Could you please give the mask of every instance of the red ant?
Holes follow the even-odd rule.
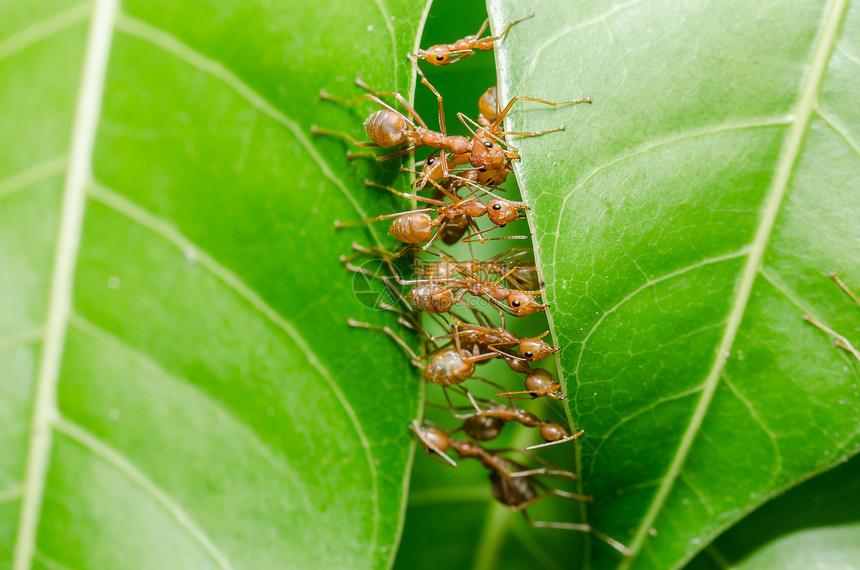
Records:
[[[502,33],[496,36],[481,38],[488,25],[488,20],[485,20],[478,32],[474,35],[467,36],[450,44],[442,44],[432,46],[426,50],[419,49],[416,54],[408,54],[407,57],[417,65],[417,60],[423,60],[437,66],[448,65],[475,54],[475,51],[490,51],[493,47],[493,43],[503,38],[514,24],[533,17],[534,12],[524,17],[509,23]]]
[[[533,258],[523,257],[533,252],[532,248],[512,248],[485,260],[470,259],[453,262],[447,260],[431,262],[419,260],[415,267],[417,273],[431,279],[440,280],[452,279],[466,271],[475,274],[482,273],[486,275],[508,275],[505,282],[512,288],[522,290],[533,290],[541,288]],[[509,272],[513,267],[514,273]]]
[[[356,77],[355,83],[370,92],[352,100],[345,100],[333,97],[324,90],[319,91],[321,98],[351,105],[367,99],[384,108],[370,115],[364,123],[365,131],[372,142],[359,142],[345,132],[326,129],[311,124],[311,133],[339,136],[361,147],[391,147],[409,143],[409,147],[375,159],[383,161],[407,154],[423,146],[444,149],[452,153],[452,163],[457,164],[468,162],[476,168],[496,168],[509,160],[519,158],[518,154],[506,151],[492,140],[485,138],[471,138],[457,135],[449,136],[445,133],[442,99],[439,95],[439,110],[440,132],[432,131],[409,103],[398,92],[376,92]],[[379,96],[391,96],[401,103],[415,122],[383,101]],[[442,153],[442,169],[446,176],[449,170],[447,155]],[[469,131],[475,133],[462,118],[461,118]]]
[[[586,524],[539,521],[533,521],[526,512],[528,508],[550,496],[558,496],[577,501],[591,501],[593,497],[574,494],[562,490],[550,488],[534,477],[540,475],[572,479],[576,479],[576,474],[567,471],[545,467],[534,469],[529,469],[518,463],[503,457],[496,452],[488,451],[478,444],[467,440],[455,440],[444,430],[437,428],[423,428],[414,420],[410,427],[417,437],[428,454],[440,458],[456,468],[457,463],[444,452],[451,448],[462,458],[474,458],[490,471],[491,490],[494,498],[515,512],[522,512],[527,523],[533,527],[572,530],[590,533],[624,555],[630,555],[629,549],[619,542]],[[538,487],[546,491],[539,495]]]
[[[453,339],[457,345],[468,351],[473,351],[476,355],[479,351],[488,350],[497,355],[508,355],[500,349],[516,346],[520,353],[519,357],[511,355],[513,358],[533,362],[537,362],[559,351],[542,340],[549,332],[545,332],[537,337],[525,338],[519,337],[505,328],[503,316],[500,327],[493,327],[481,325],[475,325],[461,321],[452,315],[454,322],[454,332],[443,336],[433,337],[433,340]],[[476,316],[482,314],[475,311]]]
[[[496,197],[486,204],[478,199],[460,199],[455,196],[451,196],[455,201],[449,204],[442,201],[400,192],[393,188],[365,180],[365,185],[384,189],[403,197],[433,205],[434,207],[382,215],[374,218],[343,223],[336,220],[335,225],[337,229],[354,225],[394,218],[389,233],[398,240],[410,244],[418,244],[428,241],[421,249],[423,251],[430,247],[441,231],[446,227],[450,220],[464,216],[476,218],[487,214],[491,222],[500,227],[510,222],[523,218],[518,212],[529,208],[524,202],[516,202]],[[486,232],[478,231],[475,224],[475,235],[479,241],[486,241],[479,236]],[[429,212],[440,214],[435,219],[431,219]],[[508,236],[500,239],[517,239],[514,237]],[[474,224],[474,220],[469,220],[469,224]],[[466,241],[472,241],[468,237]]]
[[[548,370],[541,368],[532,369],[527,365],[524,364],[524,370],[518,370],[526,373],[526,377],[524,383],[526,390],[498,393],[497,392],[496,397],[504,397],[527,400],[543,396],[547,396],[557,400],[563,400],[567,398],[561,392],[561,386],[553,375]],[[532,398],[523,398],[516,396],[519,394],[530,394]]]
[[[419,283],[427,286],[417,293],[415,288],[409,294],[409,300],[420,310],[425,310],[413,301],[413,296],[417,297],[417,301],[422,301],[429,296],[450,296],[452,303],[457,303],[468,293],[475,296],[487,296],[500,308],[515,316],[521,317],[543,310],[550,305],[538,303],[534,297],[542,294],[542,290],[517,290],[504,287],[498,284],[506,280],[509,274],[513,273],[516,269],[511,270],[496,280],[482,279],[472,272],[462,269],[466,277],[450,280],[444,285],[428,280],[401,281],[401,284],[412,284]],[[447,258],[451,263],[458,264],[454,260]],[[507,306],[501,303],[507,300]],[[460,290],[455,295],[454,290]]]
[[[462,414],[453,413],[455,418],[466,420],[462,429],[471,438],[478,441],[488,441],[497,437],[506,423],[514,420],[526,427],[539,427],[541,436],[547,443],[530,446],[525,449],[530,450],[543,448],[575,440],[584,435],[584,430],[571,434],[564,425],[556,421],[542,421],[534,414],[523,409],[496,404],[487,407],[475,409],[474,413]],[[449,407],[453,408],[449,400]]]

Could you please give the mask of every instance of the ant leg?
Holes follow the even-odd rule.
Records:
[[[571,472],[558,469],[551,469],[544,467],[540,468],[519,471],[505,474],[505,476],[513,478],[528,477],[538,475],[551,476],[573,480],[577,480],[578,478],[576,474]]]
[[[372,330],[377,330],[386,334],[396,342],[412,359],[412,363],[417,367],[422,368],[418,363],[420,358],[405,341],[401,338],[388,326],[379,326],[354,320],[356,319],[349,318],[347,322],[350,326],[358,328],[364,328]]]
[[[860,298],[857,297],[839,277],[836,273],[831,273],[830,276],[840,288],[844,291],[860,306]]]
[[[310,126],[311,133],[315,135],[324,135],[337,136],[345,139],[356,146],[363,147],[378,147],[377,143],[359,141],[347,133],[342,131],[338,131],[322,128],[314,124]],[[365,154],[372,155],[372,153],[362,153]]]
[[[354,152],[349,149],[346,153],[348,160],[353,160],[361,158],[371,158],[376,159],[377,157],[376,153],[370,152],[371,151],[365,152]]]
[[[417,112],[401,94],[396,92],[378,92],[362,81],[360,78],[356,77],[355,82],[358,86],[370,92],[373,95],[365,95],[365,97],[375,97],[376,100],[381,96],[387,96],[394,97],[424,129],[430,130],[424,121]]]
[[[542,131],[534,132],[524,132],[506,131],[500,134],[503,136],[512,135],[516,136],[529,137],[535,137],[554,132],[563,131],[565,130],[565,125]]]
[[[474,35],[475,38],[479,38],[484,32],[487,28],[489,23],[489,18],[485,19],[483,23],[479,29]]]
[[[586,103],[592,103],[592,99],[589,97],[575,100],[558,102],[553,102],[537,98],[522,96],[514,96],[509,102],[503,110],[497,116],[496,121],[491,125],[491,129],[493,130],[497,129],[509,112],[514,104],[515,103],[520,100],[536,102],[553,106]]]
[[[457,464],[454,460],[438,447],[428,438],[424,436],[424,429],[418,424],[417,420],[414,420],[410,425],[410,429],[418,438],[425,450],[432,459],[439,462],[443,461],[456,468]]]
[[[489,37],[483,39],[482,42],[494,42],[503,38],[508,32],[511,27],[515,24],[521,22],[534,16],[534,13],[530,13],[530,14],[522,18],[513,21],[508,24],[501,34],[497,36]],[[480,36],[481,31],[475,36]],[[486,21],[485,23],[484,29],[486,26]]]
[[[356,83],[372,92],[351,100],[341,99],[330,94],[324,89],[320,90],[319,94],[320,98],[347,105],[353,105],[365,100],[370,100],[384,108],[399,115],[409,124],[412,129],[415,129],[415,124],[407,117],[379,98],[378,94],[357,79]],[[416,117],[421,124],[426,127],[417,115]]]
[[[384,185],[365,179],[364,182],[366,187],[373,187],[383,189],[405,198],[423,202],[440,206],[444,206],[445,202],[419,196],[412,194],[407,194],[399,191],[389,186]]]
[[[631,550],[618,541],[586,524],[571,523],[542,521],[533,521],[524,510],[517,508],[513,510],[520,510],[523,514],[527,523],[531,526],[538,528],[550,528],[566,530],[571,530],[589,533],[605,543],[625,556],[631,556]],[[557,495],[558,496],[566,496],[561,494],[553,492],[549,492],[541,497]]]
[[[860,352],[843,336],[809,315],[804,315],[803,319],[821,330],[835,339],[834,345],[847,351],[860,361]]]
[[[581,430],[578,432],[561,439],[541,444],[534,445],[524,448],[527,450],[539,449],[548,447],[576,440],[584,434],[584,430]]]
[[[443,229],[447,226],[448,222],[448,218],[444,218],[440,225],[435,232],[428,242],[423,247],[419,248],[422,251],[426,251],[433,243],[436,239],[441,233]]]
[[[479,242],[488,241],[506,240],[521,239],[528,239],[528,236],[520,235],[489,238],[482,238],[483,234],[496,229],[501,226],[496,226],[475,233],[463,239],[463,243],[472,243],[475,241],[481,241]],[[477,237],[477,239],[472,239]]]
[[[404,149],[399,150],[395,152],[376,158],[377,161],[384,161],[399,157],[407,154],[425,145],[419,143],[418,145],[414,145]]]
[[[458,414],[451,400],[447,390],[448,386],[443,386],[443,392],[453,417],[457,419],[468,419],[475,416],[475,413],[467,414]],[[481,409],[470,391],[464,387],[460,386],[469,400],[476,413],[480,413]]]
[[[438,105],[439,121],[440,132],[444,135],[447,135],[446,130],[443,106],[443,98],[436,88],[432,85],[418,65],[416,56],[413,54],[407,54],[407,58],[412,62],[413,66],[420,77],[423,84],[436,96]],[[444,165],[445,158],[442,158]]]
[[[389,219],[396,218],[402,215],[414,213],[435,212],[435,208],[422,208],[424,209],[419,209],[384,215],[369,219],[344,222],[340,222],[339,220],[335,220],[334,225],[336,229],[354,226],[356,225]]]
[[[543,390],[534,390],[514,391],[501,393],[497,393],[495,397],[509,397],[520,400],[531,400],[537,397],[546,396],[556,400],[565,400],[566,396],[558,393],[561,388],[561,384],[555,384]],[[513,396],[517,394],[531,394],[533,398],[525,398]]]

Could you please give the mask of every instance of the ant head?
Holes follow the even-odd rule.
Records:
[[[534,298],[535,293],[523,291],[511,291],[508,295],[507,301],[516,316],[525,316],[539,311],[548,306],[538,303]]]
[[[558,352],[558,350],[552,347],[538,337],[534,338],[528,338],[521,341],[518,345],[519,353],[528,360],[534,362],[541,360],[547,356]]]
[[[467,419],[463,426],[465,433],[471,438],[478,441],[488,441],[496,438],[500,433],[505,424],[503,420],[498,417],[478,415]]]
[[[540,428],[540,435],[545,441],[550,442],[562,440],[570,435],[568,430],[561,423],[554,421],[546,421],[541,423]]]
[[[446,45],[436,45],[429,48],[425,51],[419,51],[419,57],[427,62],[437,66],[446,64],[450,57],[450,48]]]
[[[437,182],[443,179],[445,175],[442,167],[443,163],[439,157],[435,156],[430,156],[425,160],[421,170],[420,175],[416,180],[431,180]]]
[[[401,215],[394,220],[389,230],[390,235],[403,242],[413,244],[417,244],[429,240],[433,233],[434,228],[430,216],[424,212],[414,212]]]
[[[503,199],[493,199],[488,202],[487,207],[488,218],[496,225],[502,226],[518,218],[519,211],[522,207],[511,201]]]
[[[505,166],[506,160],[505,153],[499,144],[489,137],[475,136],[470,155],[470,164],[477,168],[485,168],[489,170],[496,170]]]
[[[483,116],[487,120],[487,124],[494,123],[499,111],[498,107],[497,92],[496,85],[488,89],[479,99],[478,105],[480,116]]]

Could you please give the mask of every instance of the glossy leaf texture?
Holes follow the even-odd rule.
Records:
[[[0,480],[0,566],[18,568],[210,568],[381,568],[389,565],[398,537],[412,442],[406,427],[420,407],[420,386],[414,370],[382,334],[348,328],[347,317],[378,322],[385,318],[355,296],[353,278],[338,261],[354,241],[385,245],[382,227],[335,233],[333,219],[361,219],[399,207],[393,200],[362,187],[365,175],[391,181],[397,168],[347,162],[343,141],[310,136],[312,123],[362,136],[361,122],[373,106],[353,108],[318,99],[321,87],[347,98],[362,94],[351,82],[357,74],[378,88],[410,91],[410,69],[402,55],[413,48],[424,5],[396,0],[354,3],[316,2],[84,1],[6,2],[0,8],[0,121],[5,134],[0,155]]]
[[[572,422],[589,434],[579,459],[585,489],[596,497],[587,510],[589,523],[628,544],[633,554],[625,559],[592,541],[593,568],[679,568],[725,530],[765,501],[858,452],[858,361],[801,317],[808,314],[856,344],[860,341],[860,308],[827,276],[834,271],[856,291],[860,288],[860,116],[855,97],[860,80],[860,5],[844,1],[680,3],[644,0],[573,3],[557,1],[523,2],[489,2],[495,30],[531,11],[536,14],[496,49],[502,101],[518,94],[560,101],[591,95],[595,103],[550,110],[520,102],[509,116],[509,130],[534,131],[566,123],[566,132],[515,140],[523,158],[516,169],[523,194],[531,207],[531,221],[557,345],[564,347],[560,360]]]

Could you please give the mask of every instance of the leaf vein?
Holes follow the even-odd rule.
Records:
[[[27,187],[32,184],[39,182],[61,173],[65,170],[67,163],[66,157],[62,157],[39,164],[12,176],[0,181],[0,200],[5,197]]]
[[[72,302],[74,274],[82,230],[85,201],[85,187],[92,174],[92,156],[113,32],[114,19],[118,6],[117,0],[97,0],[93,8],[93,13],[83,53],[83,68],[78,92],[70,147],[68,168],[64,185],[55,256],[53,261],[42,352],[38,366],[25,471],[25,484],[14,548],[13,570],[27,570],[31,568],[50,459],[52,440],[50,423],[57,415],[57,392],[61,362]]]
[[[378,481],[378,474],[370,444],[354,410],[335,380],[324,366],[300,333],[236,275],[218,262],[208,253],[171,226],[112,190],[97,183],[90,187],[89,196],[133,221],[161,236],[183,252],[193,250],[198,254],[198,263],[243,298],[264,317],[286,333],[296,343],[308,360],[309,364],[317,370],[343,408],[355,430],[368,464],[372,482],[374,529],[370,551],[374,552],[380,519]]]
[[[342,180],[337,177],[296,121],[288,117],[220,62],[209,58],[193,49],[168,32],[136,18],[122,14],[117,20],[117,29],[123,32],[160,48],[204,73],[216,78],[232,89],[253,107],[288,129],[309,155],[324,176],[337,187],[361,218],[369,217]],[[381,247],[381,243],[376,229],[371,224],[368,228],[376,244]]]
[[[605,311],[595,322],[582,341],[579,354],[576,365],[574,369],[574,375],[578,375],[584,352],[585,347],[588,342],[594,333],[604,320],[640,293],[652,286],[662,282],[682,275],[693,270],[709,265],[738,258],[748,254],[749,248],[742,248],[740,250],[723,255],[705,259],[676,270],[658,277],[647,280],[643,284],[623,298],[612,307]]]
[[[90,13],[92,5],[89,1],[72,7],[38,22],[0,42],[0,61],[4,60],[45,39],[77,23],[84,21]]]
[[[860,157],[860,144],[853,140],[842,125],[838,125],[837,120],[820,108],[818,108],[817,113],[824,123],[828,125],[836,134],[842,138],[858,157]]]
[[[642,547],[651,527],[673,488],[675,480],[691,449],[711,402],[743,317],[786,191],[790,176],[801,150],[802,143],[809,126],[826,68],[848,0],[835,0],[823,18],[824,22],[815,50],[813,60],[799,96],[794,120],[785,140],[771,187],[765,200],[759,225],[752,242],[748,259],[741,275],[733,308],[729,314],[726,328],[716,352],[714,361],[705,382],[705,388],[675,455],[659,488],[635,534],[631,547],[631,555],[620,564],[619,568],[623,570],[630,568]]]
[[[592,169],[581,181],[576,184],[565,194],[558,212],[552,261],[552,266],[556,265],[558,258],[558,237],[561,232],[561,226],[568,201],[577,191],[581,189],[593,178],[602,171],[617,164],[664,146],[700,137],[738,130],[790,125],[787,118],[770,118],[768,119],[756,120],[746,123],[738,123],[710,126],[697,130],[678,134],[668,138],[647,143],[633,150],[618,156]]]
[[[44,331],[41,327],[27,332],[10,335],[0,340],[0,352],[4,352],[12,350],[38,342],[44,335]]]
[[[523,78],[522,83],[525,84],[535,70],[538,60],[546,49],[551,45],[559,41],[565,36],[570,34],[576,31],[595,24],[607,21],[614,14],[622,10],[634,6],[643,0],[632,0],[626,3],[617,5],[606,12],[596,17],[573,26],[567,26],[556,35],[548,39],[538,47]]]
[[[127,458],[114,448],[81,426],[65,418],[57,417],[53,422],[53,427],[60,433],[65,435],[118,470],[148,495],[159,505],[207,552],[221,569],[230,570],[232,567],[228,559],[218,549],[211,540],[184,510],[181,506],[172,500],[168,494],[151,480]]]
[[[264,459],[278,470],[286,473],[290,481],[297,487],[303,487],[301,481],[295,472],[282,456],[275,456],[269,452],[270,446],[260,439],[257,434],[234,417],[230,410],[220,402],[201,390],[186,378],[177,376],[166,370],[157,362],[115,334],[100,327],[77,313],[71,313],[70,326],[100,343],[126,355],[153,374],[168,378],[175,384],[188,392],[218,415],[220,419],[227,421],[233,430],[240,434]],[[311,515],[314,511],[305,493],[300,492],[296,494],[301,498],[306,513]]]

